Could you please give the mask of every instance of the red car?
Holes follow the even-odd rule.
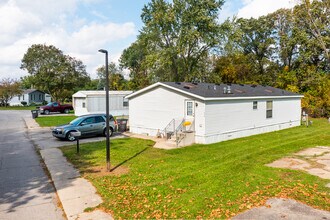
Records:
[[[68,114],[70,110],[73,110],[73,106],[70,104],[64,104],[62,105],[58,102],[50,102],[45,106],[41,106],[39,109],[40,114],[44,114],[48,115],[51,112],[57,112],[64,113]]]

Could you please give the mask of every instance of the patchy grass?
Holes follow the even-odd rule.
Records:
[[[330,182],[300,171],[272,168],[264,165],[268,163],[306,148],[322,145],[330,147],[330,125],[325,119],[314,120],[313,126],[307,128],[303,126],[271,133],[259,135],[208,145],[196,145],[170,151],[152,148],[153,142],[139,139],[119,139],[111,140],[111,160],[112,166],[126,167],[129,171],[120,175],[110,174],[100,175],[96,168],[101,166],[105,168],[105,142],[81,144],[80,156],[75,154],[75,146],[62,148],[64,155],[95,185],[104,202],[99,207],[111,212],[116,219],[175,218],[228,218],[254,206],[262,205],[268,198],[275,197],[292,198],[317,208],[330,211],[330,189],[324,186]]]
[[[6,107],[0,107],[0,110],[36,110],[36,106],[8,106]]]
[[[35,119],[38,124],[42,127],[49,127],[56,126],[60,125],[67,124],[74,119],[78,117],[73,115],[71,116],[55,116],[39,117]]]

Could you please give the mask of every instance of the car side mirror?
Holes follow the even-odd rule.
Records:
[[[79,125],[82,126],[87,125],[85,124],[87,123],[83,122]]]

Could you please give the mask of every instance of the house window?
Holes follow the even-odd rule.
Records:
[[[30,95],[30,99],[33,100],[33,97],[31,93]]]
[[[259,109],[258,108],[258,102],[257,101],[253,101],[253,110]]]
[[[267,101],[266,106],[266,118],[272,118],[273,114],[273,101]]]
[[[187,116],[193,116],[193,102],[187,102]]]
[[[18,100],[20,100],[20,94],[18,97]]]
[[[87,108],[85,106],[85,102],[82,103],[82,108]]]
[[[123,101],[123,107],[128,107],[129,105],[129,104],[128,100],[124,98]]]
[[[39,96],[39,100],[43,99],[42,98],[40,93]]]
[[[25,97],[24,93],[22,96],[22,97],[24,101],[24,95]]]

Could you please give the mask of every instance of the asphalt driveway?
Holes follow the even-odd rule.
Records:
[[[39,126],[33,119],[28,117],[29,118],[26,118],[29,128],[28,135],[31,141],[41,150],[52,148],[76,144],[76,141],[70,142],[72,141],[62,140],[58,139],[52,136],[51,129],[50,127],[39,127]],[[105,137],[101,136],[96,137],[84,138],[79,139],[80,143],[87,143],[101,141],[105,140]],[[123,137],[127,137],[121,133],[117,132],[114,132],[113,136],[109,139],[125,138]]]

